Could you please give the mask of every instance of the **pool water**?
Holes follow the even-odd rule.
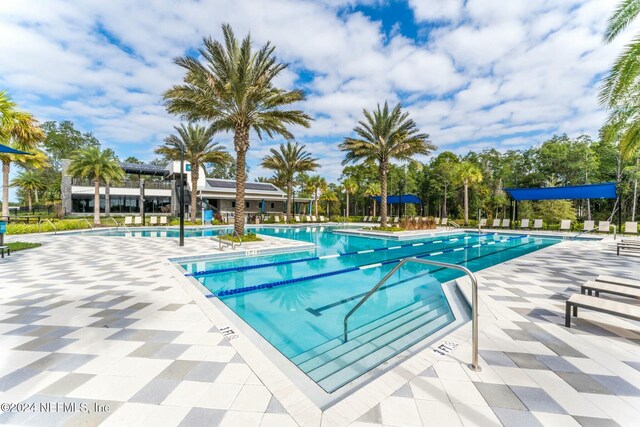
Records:
[[[340,234],[326,228],[256,228],[255,232],[315,243],[316,249],[285,254],[183,263],[182,267],[328,393],[333,392],[392,357],[456,321],[441,284],[461,276],[459,271],[418,264],[407,264],[391,277],[349,320],[349,340],[343,341],[343,319],[350,309],[403,258],[414,257],[462,265],[474,272],[558,243],[559,239],[507,234],[458,233],[409,241],[378,239]]]

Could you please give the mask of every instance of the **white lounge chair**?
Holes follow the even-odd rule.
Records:
[[[439,217],[435,217],[434,220],[434,222],[436,226],[439,225],[440,225],[440,219]]]
[[[492,223],[492,228],[499,228],[501,220],[499,218],[495,218]]]
[[[600,232],[604,232],[609,233],[610,231],[610,221],[599,221],[598,224],[597,231]]]
[[[569,220],[561,220],[560,229],[562,231],[570,231],[571,229],[571,221]]]
[[[543,220],[541,219],[534,219],[533,229],[536,230],[541,230],[543,227]]]
[[[379,224],[381,221],[381,216],[378,216],[377,221]]]
[[[445,217],[441,219],[441,225],[443,226],[447,226],[448,222],[448,218]]]
[[[575,293],[566,301],[565,318],[565,326],[570,329],[571,323],[571,313],[574,317],[578,317],[578,308],[584,308],[633,320],[640,320],[640,306],[633,304],[628,304],[581,294]]]
[[[274,223],[279,223],[280,221],[280,219],[278,215],[275,215],[274,218]]]
[[[487,223],[487,219],[485,218],[481,218],[479,224],[480,227],[486,227]]]
[[[150,219],[150,225],[154,226],[158,224],[158,217],[156,216],[151,216]]]
[[[133,217],[131,216],[125,216],[124,220],[124,224],[125,226],[129,226],[133,225]]]
[[[393,222],[395,224],[397,224],[399,221],[399,217],[394,217]]]
[[[160,219],[160,225],[167,225],[168,221],[167,222],[167,217],[165,216],[161,216]]]
[[[626,286],[640,289],[640,280],[636,280],[613,276],[603,275],[599,275],[594,281],[599,282],[608,283],[621,286]]]
[[[312,215],[311,218],[313,223],[317,222],[317,217]]]
[[[368,220],[369,216],[364,216],[362,222],[368,222]]]
[[[609,294],[617,296],[640,299],[640,289],[634,287],[624,286],[604,282],[588,281],[581,286],[581,293],[585,295],[585,291],[590,297],[594,292],[596,297],[599,297],[601,293]]]
[[[301,222],[300,216],[296,215],[294,217],[295,222],[299,223],[300,222]]]
[[[134,225],[139,226],[143,225],[142,221],[142,217],[140,216],[135,216],[134,219]]]
[[[306,222],[311,222],[311,217],[308,215],[305,216]]]
[[[595,221],[590,220],[586,220],[583,225],[583,232],[590,232],[595,230]]]
[[[319,215],[320,222],[325,222],[325,217],[321,215],[320,217]]]
[[[624,234],[638,234],[638,223],[634,221],[629,221],[625,222]]]
[[[509,228],[510,226],[510,219],[508,219],[506,218],[502,220],[502,224],[501,227],[504,228]]]
[[[530,220],[528,219],[522,219],[520,224],[520,228],[523,229],[528,229],[530,226]]]

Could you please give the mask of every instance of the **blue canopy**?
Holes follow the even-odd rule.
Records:
[[[402,204],[406,203],[419,204],[421,203],[421,199],[415,195],[411,194],[406,194],[402,195],[387,196],[387,204],[398,204],[402,203]],[[372,197],[377,203],[381,203],[381,196],[374,196]]]
[[[567,200],[584,199],[596,199],[600,198],[611,199],[617,198],[615,183],[602,183],[596,184],[559,187],[531,188],[503,188],[515,201],[526,200],[558,200],[563,199]]]
[[[14,148],[4,145],[0,144],[0,153],[9,154],[15,154],[30,155],[31,153],[26,152],[14,149]]]

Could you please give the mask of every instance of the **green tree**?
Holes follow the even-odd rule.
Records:
[[[331,204],[335,204],[335,203],[339,202],[339,200],[334,190],[329,187],[328,187],[326,191],[324,191],[320,197],[320,201],[326,202],[326,213],[329,217],[331,214],[331,207],[330,209]]]
[[[88,132],[83,133],[76,129],[72,121],[61,121],[60,123],[53,121],[48,121],[43,123],[41,127],[45,134],[43,145],[44,149],[48,156],[52,168],[57,171],[61,171],[61,160],[71,158],[74,153],[89,147],[99,147],[100,143],[92,133]]]
[[[447,203],[449,196],[449,190],[455,180],[457,168],[460,161],[456,155],[449,151],[445,151],[440,154],[431,162],[430,166],[432,170],[432,177],[435,186],[441,189],[442,193],[442,209],[441,213],[443,217],[448,217],[449,212]]]
[[[351,178],[346,178],[342,183],[342,188],[346,196],[346,206],[345,217],[349,217],[350,214],[349,211],[350,206],[349,199],[350,194],[354,194],[358,190],[359,186],[355,180]]]
[[[27,195],[28,204],[28,208],[31,212],[32,208],[32,196],[39,191],[44,189],[44,183],[41,174],[37,173],[39,172],[30,168],[19,173],[17,177],[13,179],[12,184],[14,186],[16,186],[23,190]]]
[[[136,164],[142,164],[144,163],[137,158],[138,157],[132,156],[128,156],[123,162],[123,163]]]
[[[35,167],[40,167],[46,164],[46,158],[41,152],[36,151],[38,143],[44,138],[44,134],[40,128],[36,119],[30,114],[16,109],[16,105],[4,91],[0,91],[0,144],[6,145],[19,150],[35,153],[31,156],[7,154],[0,154],[0,160],[2,163],[2,168],[3,180],[2,185],[3,189],[2,194],[2,216],[9,216],[9,181],[10,167],[12,162],[16,162],[20,164],[29,164]]]
[[[288,139],[294,138],[287,126],[294,125],[309,126],[311,118],[301,110],[286,110],[282,108],[305,99],[303,92],[299,90],[290,91],[277,88],[273,81],[287,66],[278,62],[274,55],[274,48],[269,42],[256,51],[252,47],[251,36],[246,36],[241,42],[237,40],[230,26],[226,24],[222,26],[224,44],[204,37],[204,47],[198,50],[203,62],[196,58],[188,56],[176,58],[175,63],[186,70],[183,84],[175,85],[163,95],[169,112],[181,115],[190,120],[209,120],[216,130],[233,131],[236,160],[236,200],[234,220],[234,229],[238,234],[244,235],[245,184],[246,178],[246,153],[249,148],[250,132],[254,131],[260,140],[264,133],[270,137],[278,135]]]
[[[261,165],[265,168],[273,170],[286,182],[287,200],[287,221],[291,221],[292,209],[292,196],[294,180],[298,174],[315,170],[319,166],[316,158],[312,157],[311,153],[305,151],[306,146],[289,141],[285,144],[280,144],[278,150],[273,148],[269,150],[271,154],[264,157]]]
[[[373,203],[372,210],[372,216],[376,216],[376,200],[372,197],[380,196],[381,192],[381,186],[379,182],[370,182],[366,187],[364,191],[365,196],[369,197],[371,198]]]
[[[379,169],[381,189],[381,227],[387,227],[387,177],[391,160],[395,159],[403,161],[410,160],[413,156],[421,154],[429,154],[436,148],[428,139],[428,135],[419,132],[416,124],[406,112],[402,112],[401,105],[397,104],[391,111],[386,101],[382,109],[378,103],[376,111],[370,112],[364,109],[363,113],[365,120],[358,122],[358,126],[354,128],[357,138],[347,137],[339,148],[347,153],[343,164],[359,161],[363,161],[377,164]]]
[[[169,160],[180,160],[181,156],[181,149],[184,149],[184,159],[191,165],[191,213],[190,211],[191,222],[195,223],[197,214],[197,184],[200,174],[200,168],[205,163],[225,163],[230,162],[230,156],[219,144],[213,141],[213,137],[216,132],[213,127],[206,127],[189,123],[185,126],[184,124],[174,127],[176,134],[171,135],[165,139],[164,145],[155,150],[156,153],[162,155]]]
[[[469,222],[469,187],[477,183],[481,182],[483,178],[481,170],[476,164],[468,161],[459,162],[457,169],[457,177],[462,183],[463,187],[464,209],[464,222],[467,226]]]
[[[319,196],[319,192],[325,191],[327,184],[325,178],[318,175],[310,177],[308,183],[310,188],[313,194],[315,209],[315,215],[318,216],[319,212],[318,208]]]
[[[88,147],[76,153],[72,158],[68,169],[68,173],[73,176],[90,179],[94,181],[94,224],[100,225],[100,182],[108,184],[122,180],[125,174],[118,160],[111,151],[104,150],[102,151],[97,147]]]

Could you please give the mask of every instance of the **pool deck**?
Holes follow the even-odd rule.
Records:
[[[186,247],[179,248],[175,239],[48,235],[11,237],[7,240],[42,241],[43,247],[14,254],[0,262],[0,403],[86,403],[89,412],[43,412],[43,408],[0,414],[1,425],[190,425],[268,426],[319,425],[399,426],[436,425],[532,426],[536,425],[633,426],[640,420],[640,323],[583,310],[570,329],[564,327],[564,301],[585,281],[602,274],[637,277],[640,257],[615,255],[614,240],[564,242],[476,273],[480,282],[480,373],[466,369],[471,355],[469,323],[421,351],[324,411],[313,404],[302,391],[213,305],[167,258],[217,253],[217,242],[186,238]],[[441,344],[444,356],[433,352]]]

